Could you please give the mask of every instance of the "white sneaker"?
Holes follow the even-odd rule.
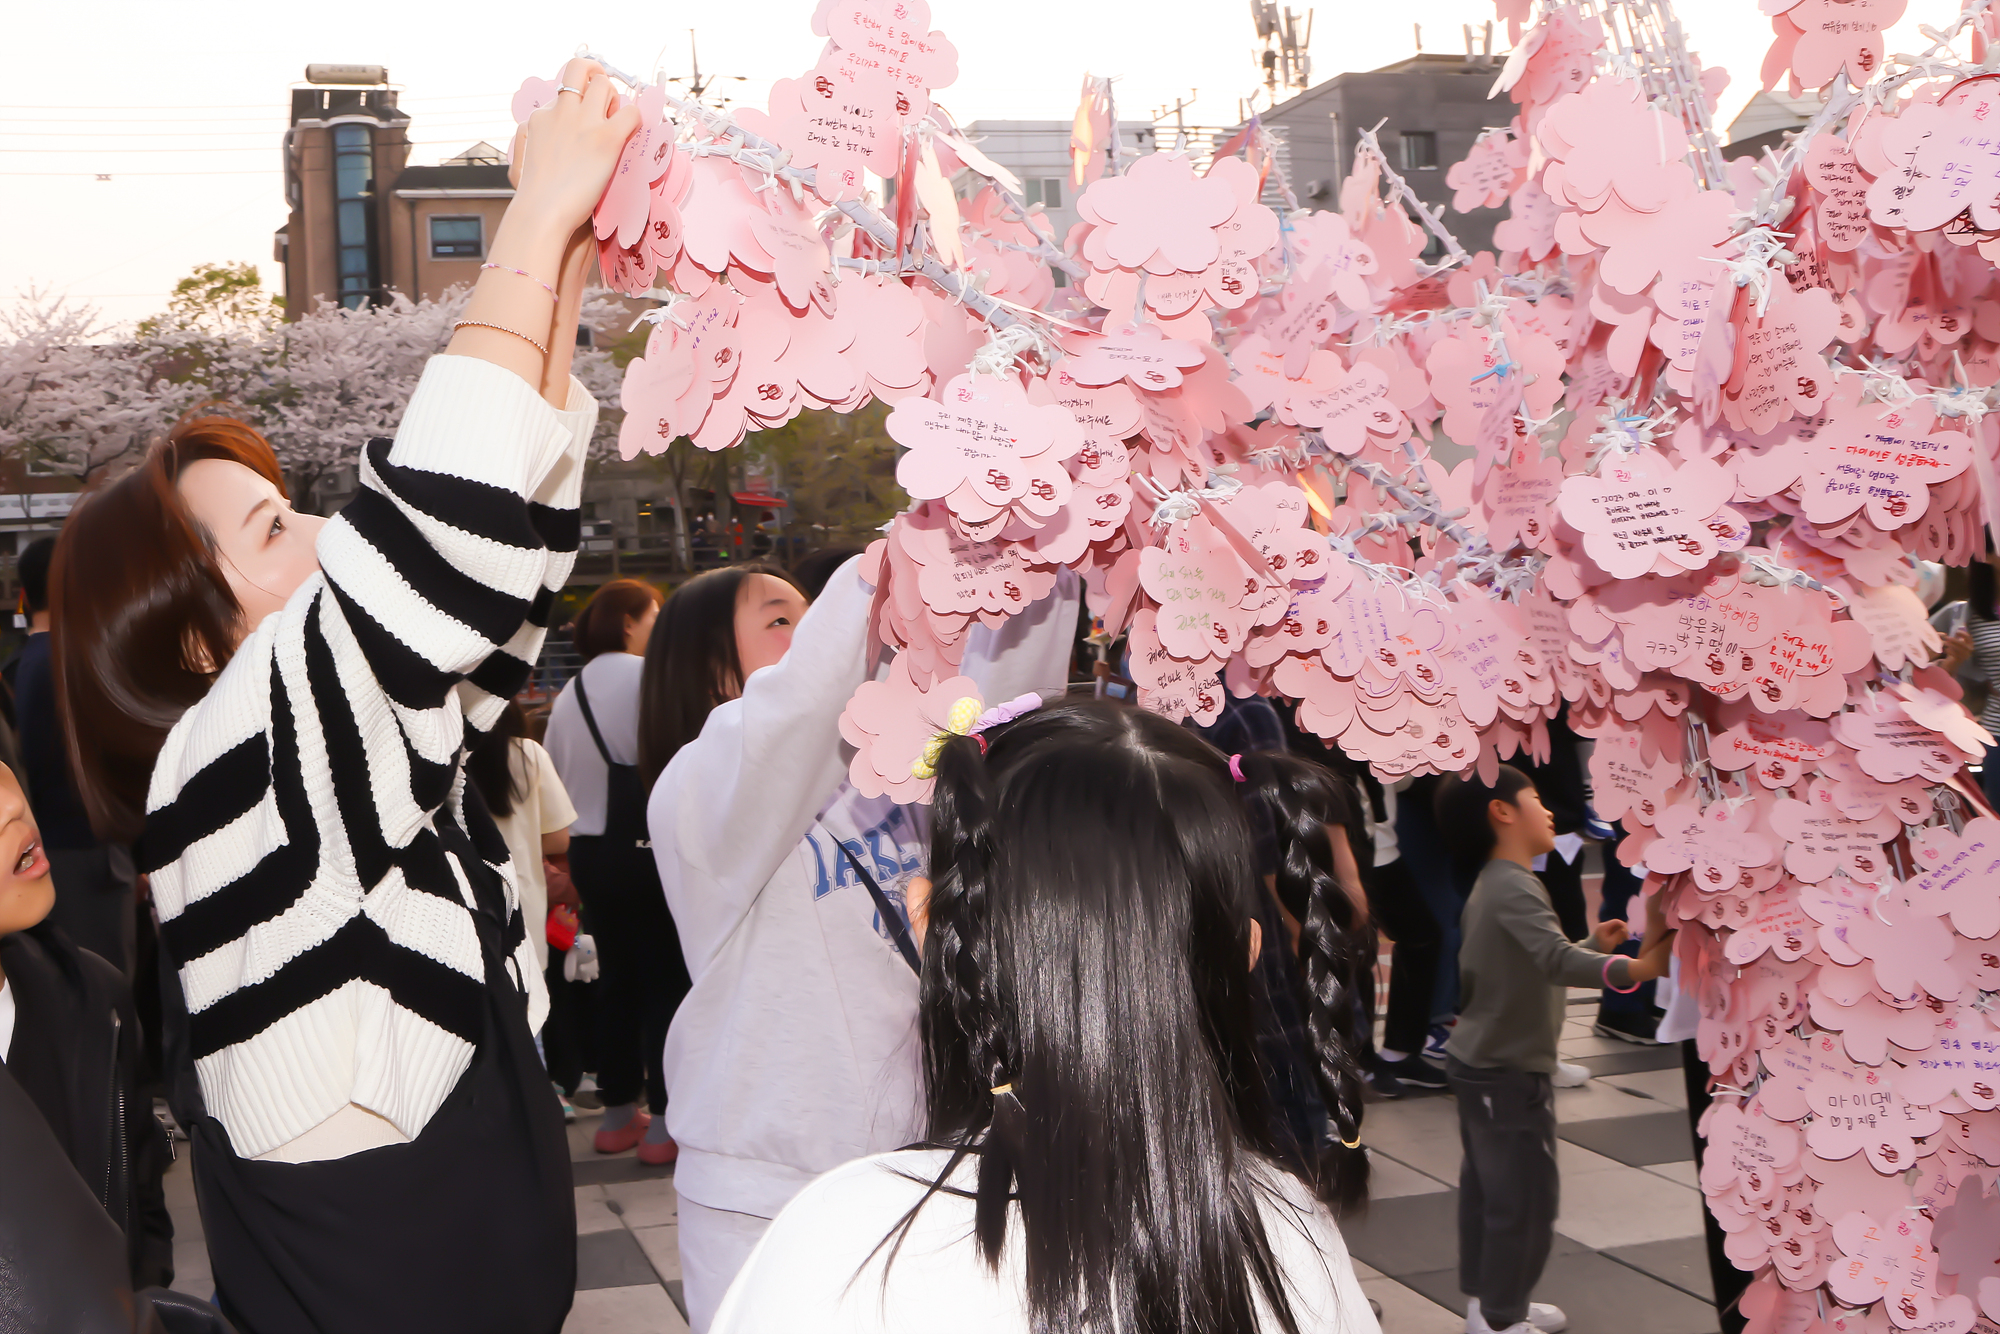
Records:
[[[1553,1077],[1553,1085],[1558,1088],[1568,1088],[1579,1087],[1587,1083],[1592,1077],[1592,1072],[1582,1065],[1559,1061],[1556,1073]]]
[[[1465,1329],[1467,1334],[1557,1334],[1568,1327],[1566,1313],[1552,1304],[1530,1302],[1526,1319],[1500,1331],[1492,1330],[1481,1312],[1478,1297],[1468,1298]]]

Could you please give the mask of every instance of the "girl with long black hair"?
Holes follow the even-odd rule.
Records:
[[[1187,731],[1139,709],[1080,701],[1051,704],[977,736],[946,739],[940,752],[928,884],[917,882],[923,961],[920,1017],[927,1082],[925,1143],[851,1162],[807,1187],[774,1223],[724,1302],[714,1330],[1095,1330],[1125,1334],[1376,1329],[1333,1216],[1365,1198],[1367,1163],[1359,1144],[1360,1082],[1343,1040],[1352,1009],[1348,931],[1355,907],[1335,878],[1327,829],[1340,798],[1325,770],[1287,755],[1224,756]],[[1261,949],[1284,948],[1256,926],[1258,895],[1245,794],[1267,803],[1277,816],[1281,889],[1304,891],[1303,959],[1319,1083],[1334,1126],[1304,1171],[1290,1171],[1268,1111],[1253,1033],[1251,969]]]
[[[875,595],[860,557],[837,569],[812,607],[789,579],[763,566],[714,570],[683,584],[662,610],[648,646],[641,702],[641,770],[658,776],[646,807],[651,844],[693,983],[669,1030],[663,1059],[672,1136],[677,1143],[678,1241],[687,1312],[695,1334],[703,1334],[730,1282],[771,1219],[813,1177],[857,1156],[906,1145],[920,1133],[916,956],[902,906],[907,884],[923,867],[923,814],[883,796],[869,798],[847,782],[850,761],[838,728],[843,707],[870,672],[870,611]],[[1054,592],[994,629],[977,625],[968,633],[962,670],[990,701],[1064,687],[1076,619],[1077,582],[1064,571]]]

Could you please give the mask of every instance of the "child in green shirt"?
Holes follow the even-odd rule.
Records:
[[[1457,1100],[1464,1154],[1459,1199],[1460,1285],[1469,1298],[1466,1334],[1544,1334],[1565,1328],[1566,1318],[1557,1307],[1527,1300],[1549,1256],[1559,1201],[1552,1081],[1568,986],[1630,988],[1667,972],[1671,934],[1662,927],[1659,895],[1650,899],[1646,945],[1636,960],[1611,953],[1631,935],[1623,921],[1600,921],[1586,947],[1567,940],[1545,887],[1532,870],[1533,860],[1555,848],[1554,820],[1526,774],[1502,764],[1491,786],[1474,776],[1443,779],[1436,794],[1437,822],[1456,864],[1478,874],[1461,919],[1461,1014],[1446,1048],[1448,1081]]]

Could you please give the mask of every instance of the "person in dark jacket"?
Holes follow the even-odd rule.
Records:
[[[76,1171],[124,1234],[132,1285],[137,1288],[169,1285],[172,1277],[172,1225],[161,1186],[169,1150],[165,1132],[140,1091],[141,1034],[122,972],[95,954],[77,947],[48,917],[55,900],[47,856],[21,788],[12,771],[0,766],[0,895],[0,1064],[33,1102]]]
[[[58,705],[51,653],[48,577],[54,538],[41,538],[20,554],[17,569],[29,621],[29,638],[19,654],[13,686],[19,730],[22,780],[50,863],[58,898],[51,918],[76,944],[114,963],[129,980],[135,969],[137,953],[136,874],[128,847],[97,839],[71,778],[68,746]]]

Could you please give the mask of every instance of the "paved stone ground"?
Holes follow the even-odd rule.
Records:
[[[1556,1091],[1562,1198],[1554,1252],[1533,1297],[1562,1306],[1577,1334],[1712,1334],[1719,1329],[1709,1280],[1682,1074],[1676,1047],[1641,1048],[1591,1034],[1598,993],[1573,991],[1560,1049],[1565,1059],[1592,1068],[1595,1077],[1583,1087]],[[1384,1334],[1460,1334],[1464,1307],[1456,1275],[1456,1188],[1461,1158],[1454,1100],[1442,1093],[1368,1105],[1362,1133],[1372,1156],[1374,1187],[1368,1214],[1343,1226],[1364,1289],[1382,1305]]]

